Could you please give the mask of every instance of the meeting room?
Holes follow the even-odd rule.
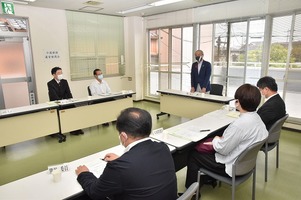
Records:
[[[0,26],[0,127],[1,131],[0,150],[0,200],[58,199],[79,200],[87,199],[176,200],[250,199],[269,200],[298,199],[301,174],[301,108],[298,100],[301,96],[301,0],[295,0],[91,0],[8,0],[1,1]]]

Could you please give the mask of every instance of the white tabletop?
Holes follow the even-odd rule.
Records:
[[[125,91],[115,92],[114,92],[97,96],[90,96],[78,98],[69,99],[65,99],[61,100],[53,101],[50,103],[56,103],[61,106],[66,105],[70,105],[78,103],[82,103],[91,101],[100,100],[104,100],[109,98],[120,97],[126,95],[132,95],[136,93],[130,90],[123,90]]]
[[[34,112],[40,110],[49,109],[59,107],[55,104],[51,103],[43,103],[39,104],[35,104],[27,106],[18,107],[14,108],[4,109],[0,110],[0,117],[4,117],[12,115],[18,115],[18,114]]]
[[[202,100],[212,101],[216,101],[220,102],[227,103],[235,98],[231,97],[227,97],[225,96],[213,95],[204,93],[194,92],[194,93],[177,90],[167,89],[164,90],[158,90],[157,92],[161,93],[174,94],[174,95],[190,97]]]
[[[136,93],[130,90],[122,90],[124,91],[116,92],[111,92],[113,93],[97,96],[89,96],[76,99],[66,99],[58,101],[53,101],[45,103],[36,104],[25,106],[13,108],[5,109],[1,109],[0,112],[0,117],[6,117],[12,115],[16,115],[26,113],[34,112],[40,110],[46,109],[57,108],[59,104],[60,105],[68,105],[76,103],[80,103],[90,101],[116,97],[135,94]]]
[[[151,137],[160,141],[164,142],[177,148],[181,148],[187,145],[192,142],[196,142],[199,141],[207,136],[211,133],[229,124],[235,120],[238,116],[238,112],[224,110],[220,109],[222,110],[217,110],[204,115],[200,117],[178,125],[165,130],[162,133],[152,134]]]
[[[124,147],[120,145],[113,147],[108,149],[68,163],[69,171],[62,173],[61,181],[57,182],[53,182],[53,176],[46,170],[42,172],[23,178],[13,182],[0,186],[0,199],[3,200],[53,200],[63,199],[77,194],[83,191],[82,187],[80,185],[77,181],[77,177],[75,173],[75,169],[80,165],[86,165],[93,174],[98,177],[101,175],[106,165],[106,162],[101,160],[108,153],[114,153],[118,155],[122,155],[124,151]],[[169,146],[170,152],[175,151],[175,147]]]

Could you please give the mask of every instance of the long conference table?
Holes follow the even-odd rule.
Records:
[[[183,91],[167,89],[165,90],[157,90],[160,94],[160,112],[162,113],[157,114],[157,119],[159,119],[159,116],[166,114],[170,115],[170,114],[191,119],[193,119],[218,109],[224,105],[229,103],[230,101],[235,99],[233,97],[229,97],[214,95],[206,94],[197,92],[193,93]]]
[[[46,170],[36,174],[11,182],[0,187],[0,198],[5,200],[18,199],[28,200],[37,199],[49,200],[58,199],[75,199],[83,193],[83,191],[76,179],[75,170],[77,166],[85,164],[96,176],[100,176],[105,168],[106,162],[101,160],[106,153],[112,152],[118,155],[122,155],[124,148],[120,145],[68,163],[69,171],[63,172],[61,181],[57,182],[54,182],[51,174]],[[165,142],[168,146],[174,159],[176,170],[183,168],[187,161],[187,152],[199,141],[214,134],[218,131],[226,127],[238,117],[237,112],[224,110],[216,110],[198,118],[159,132],[154,130],[151,135],[151,139],[163,142]]]
[[[116,120],[120,112],[124,109],[129,107],[133,107],[133,102],[132,95],[136,93],[130,91],[125,91],[121,92],[117,92],[102,96],[92,96],[76,99],[71,99],[38,104],[8,109],[0,110],[0,120],[1,134],[0,147],[9,145],[49,135],[60,132],[61,133],[66,133],[74,130],[87,128]]]

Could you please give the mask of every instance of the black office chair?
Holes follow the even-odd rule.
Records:
[[[87,87],[88,93],[89,94],[87,95],[92,96],[91,91],[89,86]]]
[[[202,173],[203,173],[219,181],[220,186],[222,181],[232,186],[232,200],[236,199],[235,198],[235,189],[237,185],[239,185],[249,179],[249,178],[253,173],[252,194],[252,199],[254,200],[255,198],[255,194],[256,172],[256,161],[258,153],[263,144],[266,142],[267,138],[262,141],[255,143],[247,148],[247,149],[240,154],[232,166],[232,177],[228,177],[220,175],[207,169],[203,168],[200,169],[198,173],[198,183],[200,183],[200,177]],[[197,191],[196,196],[198,200],[199,191]]]
[[[276,168],[280,167],[279,166],[279,141],[280,137],[281,129],[285,121],[288,117],[289,116],[287,113],[286,115],[278,120],[272,125],[268,131],[269,133],[267,141],[265,143],[260,150],[261,152],[262,150],[265,154],[265,182],[267,182],[267,178],[268,158],[268,152],[275,148],[276,146]]]
[[[215,95],[223,96],[222,95],[223,89],[223,85],[219,84],[211,84],[211,87],[210,94]]]

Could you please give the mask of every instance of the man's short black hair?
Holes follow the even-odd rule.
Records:
[[[51,74],[53,75],[54,73],[55,75],[58,70],[63,70],[59,67],[55,67],[51,69]]]
[[[272,91],[273,91],[277,92],[278,88],[277,84],[274,78],[273,78],[269,76],[265,76],[265,77],[260,78],[257,83],[257,87],[261,89],[265,88],[266,87],[270,89]]]
[[[242,108],[247,111],[250,112],[256,111],[257,108],[261,100],[261,96],[260,92],[258,88],[250,84],[244,84],[238,88],[235,93],[235,99],[239,100],[239,102]]]
[[[148,111],[137,108],[132,107],[126,109],[122,111],[118,118],[117,117],[116,127],[119,132],[119,133],[124,132],[129,135],[130,135],[135,138],[138,137],[147,137],[150,135],[152,127],[152,120],[151,116]]]
[[[98,71],[102,71],[100,69],[96,69],[93,71],[93,75],[96,75],[97,70]]]

